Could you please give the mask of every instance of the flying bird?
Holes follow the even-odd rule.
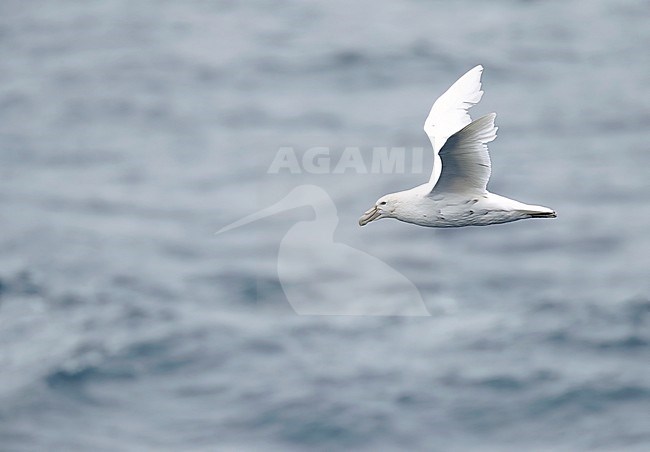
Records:
[[[479,226],[504,223],[530,218],[556,218],[556,211],[546,207],[527,204],[488,192],[487,185],[491,172],[491,163],[486,144],[496,139],[495,113],[491,113],[472,121],[468,112],[471,107],[479,102],[483,94],[481,87],[482,66],[478,65],[466,73],[435,101],[425,122],[424,129],[433,146],[434,154],[433,170],[429,182],[411,189],[385,195],[378,199],[374,206],[365,212],[359,220],[359,225],[363,226],[375,220],[383,218],[394,218],[404,222],[430,227],[450,227]]]

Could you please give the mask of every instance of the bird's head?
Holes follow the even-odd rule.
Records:
[[[359,219],[359,225],[363,226],[377,219],[393,217],[396,209],[398,200],[395,194],[389,194],[378,199],[373,207],[366,211]]]

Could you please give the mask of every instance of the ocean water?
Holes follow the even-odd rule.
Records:
[[[15,1],[0,4],[0,451],[417,450],[429,451],[506,450],[650,450],[650,89],[650,9],[646,1],[339,1]],[[556,209],[558,218],[479,228],[435,230],[384,220],[359,229],[357,219],[380,195],[427,181],[432,158],[421,126],[434,99],[475,64],[484,64],[484,96],[472,114],[498,113],[499,138],[490,145],[493,167],[491,191]],[[383,174],[267,171],[280,147],[294,149],[299,159],[314,146],[328,147],[333,166],[347,147],[358,147],[366,158],[374,147],[425,148],[423,168]],[[322,303],[393,302],[402,294],[367,266],[339,260],[335,243],[344,244],[382,261],[417,286],[430,317],[300,316],[294,310],[296,300]],[[305,204],[215,236],[215,230],[277,202],[302,184],[319,187],[334,203],[333,224],[317,227],[319,213]],[[306,221],[315,226],[313,240],[306,231],[293,252],[280,259],[288,234]],[[289,294],[285,277],[296,277],[303,291]]]

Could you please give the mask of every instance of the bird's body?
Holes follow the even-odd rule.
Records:
[[[431,140],[434,150],[434,167],[429,182],[411,189],[386,195],[379,199],[373,207],[364,213],[359,222],[361,226],[380,218],[393,218],[409,223],[430,227],[448,227],[479,226],[504,223],[530,218],[553,218],[557,216],[552,209],[542,206],[530,205],[488,192],[486,187],[490,176],[491,166],[486,144],[496,139],[495,114],[488,114],[472,122],[467,110],[479,101],[482,95],[480,78],[483,66],[477,66],[464,75],[435,102],[423,128]]]
[[[510,222],[528,218],[543,217],[551,217],[555,215],[553,211],[544,207],[525,204],[493,193],[473,194],[442,193],[434,195],[422,191],[425,186],[420,186],[413,189],[393,194],[397,200],[394,204],[393,218],[406,222],[428,227],[438,227],[443,228],[469,226],[480,226]],[[407,202],[401,202],[402,198]]]

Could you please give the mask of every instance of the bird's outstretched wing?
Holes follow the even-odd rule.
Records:
[[[497,128],[494,123],[496,113],[491,113],[472,122],[448,138],[443,147],[439,152],[439,156],[442,162],[442,171],[432,191],[434,193],[444,192],[461,193],[481,193],[485,191],[491,172],[491,164],[487,144],[496,138]]]
[[[434,151],[434,165],[429,183],[432,189],[440,176],[441,164],[438,154],[450,136],[457,132],[470,123],[471,119],[467,110],[479,102],[483,94],[481,87],[481,75],[484,67],[478,65],[469,71],[460,78],[443,94],[434,103],[424,125],[424,130],[432,143]]]

